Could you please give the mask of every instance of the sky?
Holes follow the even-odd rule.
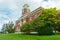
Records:
[[[58,9],[60,9],[60,0],[0,0],[0,31],[1,29],[3,24],[10,22],[8,21],[13,21],[15,23],[16,20],[20,17],[21,17],[23,6],[25,4],[27,4],[31,7],[29,7],[31,11],[41,6],[41,7],[46,8],[48,8],[53,7],[51,8],[56,7]]]

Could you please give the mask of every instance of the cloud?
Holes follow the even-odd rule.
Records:
[[[44,1],[42,0],[31,0],[28,2],[34,3],[39,2],[37,3]]]
[[[48,0],[50,1],[43,1],[42,5],[41,6],[45,8],[56,7],[55,1],[54,1]]]
[[[2,0],[0,0],[0,3],[4,1]]]

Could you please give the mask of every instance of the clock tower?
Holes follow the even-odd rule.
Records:
[[[24,4],[26,5],[23,5],[22,14],[22,16],[24,16],[28,14],[29,13],[30,13],[29,5],[28,4]]]

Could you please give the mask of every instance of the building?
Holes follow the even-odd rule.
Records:
[[[27,5],[26,3],[23,7],[22,12],[22,16],[16,21],[15,26],[15,30],[16,32],[20,32],[20,28],[23,24],[32,20],[36,18],[36,16],[40,14],[42,11],[42,7],[40,7],[36,9],[31,12],[30,11],[28,3]]]

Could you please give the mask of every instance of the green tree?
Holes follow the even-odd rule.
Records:
[[[59,31],[60,33],[60,10],[57,10],[55,21],[56,23],[56,27],[57,31]]]
[[[56,13],[55,14],[56,10],[55,8],[50,8],[52,9],[45,9],[41,10],[44,11],[34,20],[33,25],[36,25],[32,27],[36,27],[36,28],[38,32],[38,33],[43,34],[43,33],[46,34],[44,33],[48,34],[52,34],[53,32],[53,28],[55,23],[55,19]],[[53,13],[53,11],[54,11],[54,12]],[[50,29],[49,30],[49,28],[50,28]]]
[[[6,31],[7,29],[8,33],[14,33],[14,29],[13,26],[14,28],[14,23],[13,22],[9,22],[7,28],[6,26]]]
[[[14,31],[14,23],[13,22],[9,22],[9,23],[3,25],[2,30],[3,33],[9,32],[7,33],[13,33]]]

